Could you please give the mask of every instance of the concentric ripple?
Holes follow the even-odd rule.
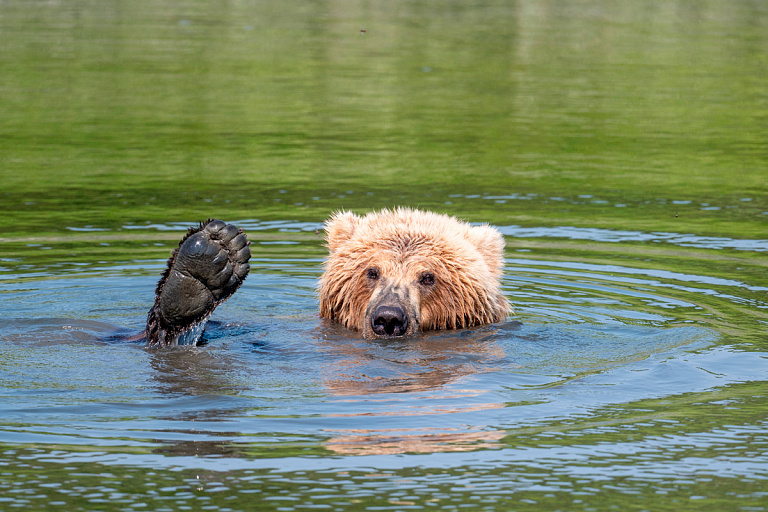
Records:
[[[724,471],[709,454],[698,452],[669,466],[668,454],[687,449],[691,435],[707,435],[713,445],[728,444],[736,457],[746,457],[749,444],[733,446],[733,440],[756,430],[760,423],[745,416],[741,433],[729,428],[703,431],[695,419],[710,407],[728,407],[741,416],[752,414],[752,385],[768,380],[768,359],[763,352],[740,349],[734,341],[744,329],[738,312],[747,308],[758,316],[766,309],[766,288],[723,273],[718,277],[676,269],[663,269],[638,258],[639,265],[553,259],[535,254],[508,259],[503,285],[517,312],[504,323],[472,329],[429,333],[400,341],[372,341],[317,318],[315,291],[321,258],[262,257],[253,259],[251,276],[238,294],[216,312],[202,349],[150,350],[118,339],[141,329],[162,261],[82,268],[77,275],[41,273],[38,277],[8,276],[0,285],[3,308],[16,314],[0,328],[0,434],[6,446],[39,446],[43,451],[23,455],[44,464],[79,464],[192,471],[284,471],[321,475],[325,472],[406,471],[415,468],[470,468],[486,477],[487,495],[502,490],[505,474],[520,477],[537,468],[562,482],[613,479],[617,463],[628,475],[651,481],[701,471],[715,478],[757,478],[768,472],[768,461],[758,456]],[[15,454],[5,451],[0,460],[14,460]],[[303,503],[325,503],[305,495]],[[520,483],[519,493],[535,490]],[[672,436],[658,434],[671,427]]]

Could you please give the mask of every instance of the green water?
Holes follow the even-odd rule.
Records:
[[[115,230],[128,223],[190,221],[210,214],[228,218],[321,219],[332,209],[414,204],[502,224],[589,226],[761,238],[765,233],[768,113],[767,12],[763,2],[352,2],[171,2],[69,1],[56,3],[5,0],[0,11],[0,149],[3,211],[0,232],[6,238],[61,232],[67,227],[91,226]],[[538,194],[538,200],[497,206],[457,200],[446,206],[447,195],[456,194]],[[593,195],[584,205],[553,203],[549,197],[574,198]]]
[[[538,378],[552,371],[563,379],[532,384],[517,406],[535,411],[531,425],[503,414],[402,420],[403,436],[384,434],[346,448],[332,417],[347,405],[324,401],[313,426],[315,383],[290,374],[291,360],[213,345],[209,353],[239,362],[230,374],[193,360],[214,384],[191,395],[220,397],[224,405],[174,399],[169,407],[182,423],[176,426],[158,409],[131,409],[156,385],[137,380],[131,394],[84,399],[78,393],[108,393],[109,382],[70,384],[81,367],[53,370],[67,385],[39,397],[36,358],[57,356],[41,349],[4,349],[0,367],[6,400],[20,400],[16,420],[0,420],[0,509],[132,510],[147,507],[300,510],[311,505],[346,510],[457,508],[555,510],[764,510],[768,479],[765,363],[768,346],[768,4],[761,1],[317,1],[276,2],[240,1],[0,0],[0,297],[6,318],[88,318],[140,329],[158,267],[186,225],[211,216],[244,223],[260,262],[241,294],[255,303],[256,315],[236,296],[231,310],[261,327],[265,315],[286,331],[308,336],[316,330],[312,289],[322,251],[318,227],[331,211],[404,205],[431,209],[503,227],[508,246],[507,291],[530,335],[552,351],[552,363],[520,356]],[[667,352],[626,348],[615,359],[629,368],[612,381],[609,363],[596,363],[618,397],[574,413],[565,404],[578,402],[579,377],[593,375],[546,344],[546,334],[564,338],[589,312],[596,330],[630,343],[651,327],[686,336],[689,328],[730,355],[717,364],[678,354],[649,365],[652,382],[631,379],[635,363]],[[474,385],[493,390],[493,405],[514,415],[513,395],[529,385],[504,363],[510,383],[470,372],[451,387],[450,408],[485,407],[455,401]],[[126,370],[97,350],[77,347],[72,361],[97,361],[131,384],[134,369],[166,367],[136,350],[120,351]],[[254,392],[266,426],[241,419],[250,402],[230,404],[224,399],[250,378],[276,395]],[[375,397],[419,407],[419,396],[382,392]],[[673,370],[686,357],[713,381]],[[26,416],[38,399],[51,407],[50,416]],[[585,385],[585,403],[601,394],[600,382]],[[447,432],[424,436],[424,429],[445,419]],[[625,381],[653,389],[646,396],[616,384]],[[610,353],[581,330],[574,338]],[[376,409],[363,430],[389,417]],[[114,421],[122,429],[105,435],[100,422]],[[215,419],[195,424],[197,406]],[[536,335],[556,319],[567,326]],[[585,349],[585,365],[604,360]],[[312,355],[295,366],[310,373]],[[686,344],[668,337],[664,351]],[[16,331],[0,329],[2,340],[15,339]],[[89,413],[93,399],[110,407]],[[132,424],[132,415],[157,425]],[[554,410],[535,408],[552,400]]]

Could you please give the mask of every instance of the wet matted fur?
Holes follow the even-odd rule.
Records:
[[[329,253],[319,285],[320,316],[337,321],[368,336],[377,336],[372,330],[371,317],[377,305],[383,302],[397,304],[411,316],[407,334],[422,330],[461,328],[502,321],[511,309],[508,301],[501,292],[500,282],[504,266],[504,241],[497,229],[487,225],[474,226],[447,215],[407,208],[377,210],[362,216],[342,211],[332,215],[325,225]]]

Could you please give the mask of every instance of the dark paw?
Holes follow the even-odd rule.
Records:
[[[198,227],[190,229],[168,261],[167,268],[157,285],[154,305],[148,314],[146,331],[148,344],[174,345],[179,344],[196,344],[201,335],[207,320],[215,308],[235,292],[243,282],[250,269],[248,262],[250,255],[249,243],[241,229],[218,220],[209,220]]]

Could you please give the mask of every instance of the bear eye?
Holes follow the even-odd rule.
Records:
[[[374,267],[373,267],[366,269],[366,277],[370,280],[374,281],[379,279],[380,275],[379,269]]]
[[[429,272],[424,272],[421,276],[419,280],[419,284],[426,286],[430,286],[434,285],[435,279],[435,277],[433,273]]]

